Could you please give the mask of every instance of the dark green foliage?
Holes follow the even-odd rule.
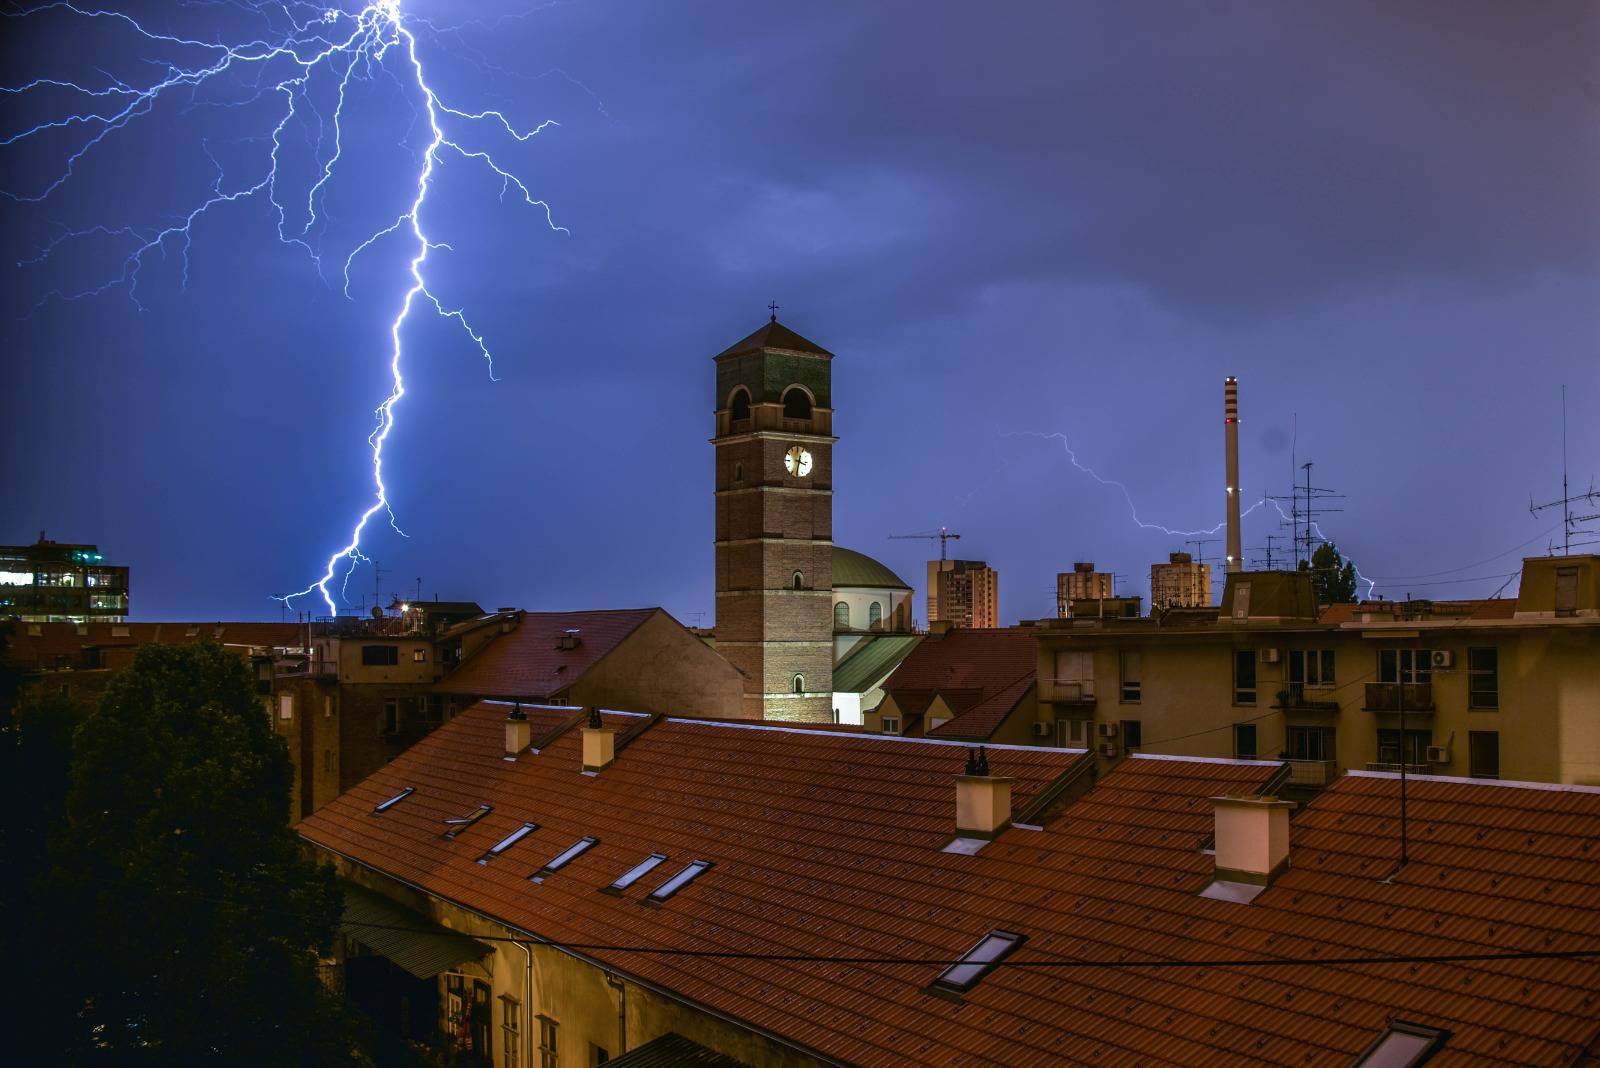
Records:
[[[1313,551],[1310,566],[1312,580],[1319,604],[1352,603],[1356,601],[1357,581],[1353,564],[1345,561],[1334,543],[1326,542]],[[1304,570],[1308,567],[1303,560],[1299,566]]]
[[[342,904],[331,870],[308,859],[288,825],[292,763],[239,657],[212,644],[183,647],[144,646],[131,667],[113,679],[98,708],[84,719],[75,739],[66,824],[53,842],[48,902],[56,975],[48,999],[61,1002],[67,1013],[43,1034],[47,1054],[75,1062],[142,1065],[206,1063],[315,1064],[351,1063],[352,1030],[341,1004],[317,980],[317,957],[328,948]]]

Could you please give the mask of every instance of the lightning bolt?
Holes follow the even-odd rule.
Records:
[[[400,0],[377,0],[353,11],[319,7],[294,0],[224,0],[264,26],[255,38],[231,44],[159,32],[123,12],[58,0],[4,15],[15,19],[50,13],[110,24],[166,57],[148,61],[159,73],[140,85],[104,73],[100,84],[44,77],[0,90],[5,95],[56,92],[84,102],[82,107],[0,139],[0,149],[51,133],[76,136],[58,173],[33,191],[0,190],[0,194],[18,203],[42,205],[75,178],[79,164],[112,136],[129,129],[165,101],[189,101],[183,115],[201,105],[200,92],[209,88],[220,94],[217,106],[240,108],[273,98],[281,101],[277,119],[251,139],[267,146],[257,172],[243,182],[233,181],[208,142],[200,145],[214,167],[206,193],[179,215],[150,225],[63,227],[19,267],[37,266],[65,247],[92,237],[128,242],[127,254],[96,282],[75,290],[53,289],[33,307],[84,300],[119,290],[141,311],[140,278],[148,257],[177,250],[186,288],[194,229],[209,213],[243,201],[264,197],[275,215],[277,240],[304,252],[320,275],[323,257],[313,233],[326,218],[322,206],[344,156],[347,96],[355,85],[385,75],[402,87],[426,130],[410,204],[393,221],[356,244],[343,261],[343,293],[349,298],[351,265],[363,253],[397,234],[411,246],[408,277],[388,326],[389,392],[374,410],[374,425],[367,439],[371,462],[371,503],[358,515],[345,543],[328,557],[320,577],[302,589],[274,598],[286,604],[317,594],[331,615],[338,612],[330,585],[340,580],[340,597],[356,567],[368,560],[361,547],[370,522],[381,512],[402,537],[384,478],[384,449],[396,427],[399,404],[405,396],[403,332],[419,305],[458,325],[482,358],[491,379],[496,380],[491,350],[462,307],[450,306],[430,288],[426,271],[431,253],[452,248],[430,232],[425,215],[437,170],[448,156],[485,168],[499,180],[501,201],[510,195],[540,212],[551,231],[568,232],[554,222],[549,205],[488,150],[460,144],[460,130],[479,129],[518,145],[531,140],[555,122],[522,128],[497,109],[455,107],[429,81],[415,28],[434,29],[431,23],[402,14]],[[316,177],[304,189],[301,226],[292,221],[288,194],[280,186],[285,135],[308,112],[319,130],[313,149]],[[331,119],[324,120],[312,97],[318,79],[337,81]],[[228,89],[242,83],[250,90],[243,98],[228,99]],[[325,132],[331,122],[331,142],[324,155]]]
[[[1125,499],[1131,519],[1142,529],[1158,531],[1171,536],[1189,537],[1214,534],[1226,526],[1226,519],[1212,527],[1189,530],[1177,529],[1147,521],[1140,516],[1130,491],[1124,483],[1103,477],[1092,468],[1081,462],[1065,434],[1057,432],[1018,431],[1001,433],[1003,437],[1022,437],[1059,441],[1065,455],[1073,467],[1092,478],[1101,485],[1117,489]],[[1268,504],[1275,509],[1284,522],[1290,522],[1290,517],[1277,502],[1267,497],[1262,497],[1241,512],[1241,520]],[[1359,581],[1368,583],[1367,598],[1371,598],[1377,582],[1365,577],[1353,558],[1345,557],[1346,561],[1351,564]],[[1314,520],[1311,526],[1319,540],[1328,541],[1319,526]]]

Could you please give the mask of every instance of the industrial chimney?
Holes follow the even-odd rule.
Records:
[[[1233,573],[1242,571],[1242,563],[1238,444],[1238,406],[1236,377],[1230,376],[1225,379],[1225,431],[1227,516],[1226,572]]]

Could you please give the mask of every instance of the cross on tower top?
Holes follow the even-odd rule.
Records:
[[[771,313],[771,321],[776,323],[776,313],[780,306],[774,301],[769,303],[768,307]]]

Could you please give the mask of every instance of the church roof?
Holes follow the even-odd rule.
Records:
[[[835,545],[832,552],[832,584],[833,588],[850,587],[862,587],[912,589],[909,585],[883,564],[861,553]]]
[[[775,349],[832,356],[833,354],[774,320],[768,323],[722,352],[717,358],[768,349]]]

